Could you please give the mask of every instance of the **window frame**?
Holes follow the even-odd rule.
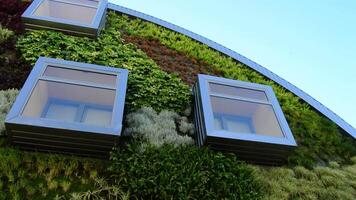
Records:
[[[122,128],[123,113],[124,109],[127,84],[128,74],[128,70],[110,67],[106,67],[97,65],[63,60],[44,57],[40,57],[37,61],[29,76],[14,103],[6,118],[5,123],[24,125],[42,127],[53,129],[63,129],[75,131],[106,134],[111,135],[118,135],[120,136]],[[58,120],[22,116],[22,113],[34,90],[38,82],[39,81],[50,81],[64,84],[77,85],[95,88],[115,90],[115,94],[112,114],[111,125],[108,127],[92,125],[88,125],[83,123],[71,122],[66,122]],[[49,66],[61,67],[65,68],[104,74],[115,75],[116,77],[116,83],[114,88],[106,85],[98,84],[97,85],[82,81],[71,81],[60,78],[51,78],[43,76],[45,70]]]
[[[202,112],[204,117],[204,121],[206,133],[208,137],[214,137],[232,139],[238,140],[259,142],[266,143],[283,145],[290,146],[297,146],[295,140],[286,120],[282,110],[275,95],[271,86],[247,82],[200,74],[198,76],[198,85],[200,92],[202,108]],[[272,106],[275,115],[278,123],[283,134],[283,137],[270,136],[266,135],[256,134],[249,134],[232,132],[225,130],[216,130],[214,127],[214,115],[211,100],[211,96],[228,99],[244,101],[252,103],[264,104]],[[263,101],[249,98],[245,98],[236,96],[226,95],[211,92],[209,85],[210,83],[215,84],[219,84],[228,86],[244,88],[245,89],[263,91],[266,95],[268,101]]]
[[[91,23],[83,23],[72,20],[46,16],[39,16],[34,14],[39,7],[45,0],[33,0],[30,5],[25,11],[22,15],[22,18],[24,22],[26,28],[26,24],[30,24],[45,29],[51,29],[58,30],[66,32],[73,32],[74,34],[85,35],[90,37],[93,34],[88,32],[96,32],[95,36],[97,36],[104,25],[105,21],[106,13],[108,2],[108,0],[99,0],[98,5],[96,9],[96,13]],[[67,0],[49,0],[53,1],[69,4],[81,6],[86,7],[94,7],[83,4],[77,3],[71,3]]]

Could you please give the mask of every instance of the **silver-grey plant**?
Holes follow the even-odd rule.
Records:
[[[4,123],[6,116],[15,100],[19,92],[17,89],[9,89],[7,90],[0,90],[0,135],[3,135],[5,131],[5,127]]]
[[[182,117],[174,112],[165,110],[158,113],[151,108],[145,107],[136,112],[128,114],[126,119],[127,123],[127,127],[125,131],[125,135],[131,135],[135,138],[145,141],[154,146],[159,147],[165,144],[171,144],[175,146],[184,145],[189,145],[194,143],[193,139],[186,134],[190,134],[194,133],[194,126],[190,123],[188,121],[186,117]],[[181,134],[178,133],[179,130]]]

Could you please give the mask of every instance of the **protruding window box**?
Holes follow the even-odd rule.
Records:
[[[29,30],[45,29],[61,31],[69,34],[81,36],[93,37],[97,37],[105,24],[107,4],[107,0],[34,0],[24,13],[23,12],[22,18],[25,28]]]
[[[195,102],[195,123],[197,131],[196,140],[198,146],[207,145],[216,150],[236,153],[239,158],[256,163],[272,165],[280,164],[285,162],[290,150],[297,146],[289,127],[273,91],[272,87],[264,85],[257,84],[204,75],[198,75],[198,83],[194,86]]]
[[[121,133],[123,112],[124,108],[128,73],[127,69],[122,69],[41,57],[39,58],[19,94],[5,121],[7,132],[13,143],[23,148],[28,149],[47,151],[64,152],[74,154],[95,155],[102,156],[106,155],[118,141]]]

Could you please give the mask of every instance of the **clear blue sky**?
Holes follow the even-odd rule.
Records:
[[[172,1],[162,0],[110,0],[111,2],[152,15],[185,28],[217,42],[249,58],[267,68],[303,90],[331,109],[354,127],[356,126],[356,0],[333,0],[318,0],[313,1],[307,0],[292,1],[278,0],[257,0],[253,1],[227,0],[222,1],[212,0],[176,0]]]

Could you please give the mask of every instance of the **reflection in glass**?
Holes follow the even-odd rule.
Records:
[[[215,127],[213,127],[217,130],[225,130],[238,133],[250,133],[264,135],[274,136],[279,137],[283,137],[283,133],[281,129],[275,114],[271,105],[243,101],[241,100],[235,100],[219,97],[211,96],[212,109],[214,114],[215,121],[214,120]],[[220,120],[220,123],[216,122],[218,120]]]
[[[54,18],[70,20],[86,24],[91,24],[95,16],[97,9],[98,2],[90,0],[67,0],[63,1],[53,0],[44,0],[36,10],[35,10],[33,14],[39,16],[52,17]]]
[[[209,83],[210,91],[214,93],[220,94],[233,96],[245,98],[258,100],[262,101],[266,101],[268,100],[266,95],[265,92],[258,90],[248,89],[239,87],[235,87],[226,85],[211,83]]]
[[[42,117],[62,121],[80,122],[93,125],[108,126],[111,124],[112,112],[115,96],[115,90],[104,89],[70,84],[39,80],[34,89],[22,113],[22,116],[29,117],[38,118]],[[96,120],[98,122],[92,122]]]
[[[108,109],[96,108],[92,107],[85,109],[85,110],[82,121],[83,123],[92,125],[103,126],[110,126],[111,122],[112,109]]]
[[[78,105],[62,104],[54,102],[50,103],[49,101],[47,110],[44,110],[42,117],[50,119],[52,119],[70,122],[74,122],[76,118],[76,115],[78,111]]]
[[[85,71],[73,69],[64,68],[52,66],[47,66],[43,76],[58,78],[60,78],[73,81],[81,81],[90,83],[108,85],[108,86],[115,87],[116,79],[116,75],[113,75],[100,73]]]

